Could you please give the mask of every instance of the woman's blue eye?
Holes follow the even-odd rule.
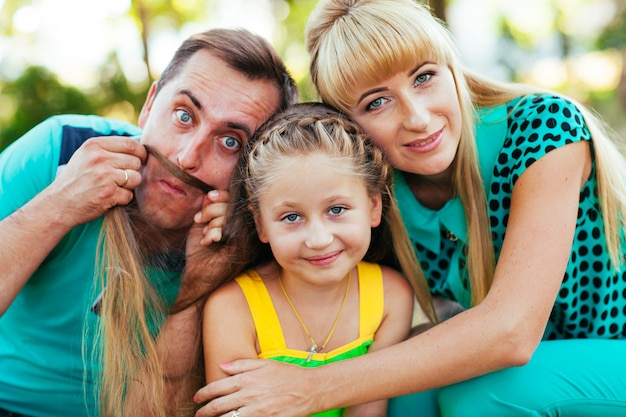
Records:
[[[371,109],[375,109],[383,105],[383,100],[382,98],[378,98],[376,99],[370,103],[368,107]]]
[[[423,73],[425,74],[421,74],[417,75],[415,80],[416,84],[422,84],[428,81],[432,75],[433,74],[427,73]]]

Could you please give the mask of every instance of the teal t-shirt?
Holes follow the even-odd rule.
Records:
[[[548,95],[530,95],[513,100],[505,105],[479,110],[476,126],[476,137],[480,167],[484,181],[496,259],[501,251],[509,213],[511,196],[517,180],[529,166],[552,150],[574,142],[592,140],[580,110],[565,98]],[[604,226],[598,195],[596,168],[594,162],[591,174],[580,193],[576,231],[569,262],[544,335],[544,339],[589,338],[626,339],[626,271],[617,272],[612,269],[605,241]],[[467,228],[462,206],[458,197],[449,201],[439,210],[431,210],[421,205],[415,198],[400,172],[396,172],[395,190],[402,216],[429,284],[432,293],[457,301],[467,309],[470,305],[470,291],[465,254],[467,239]]]
[[[101,218],[71,230],[52,251],[29,280],[0,320],[0,408],[35,417],[63,416],[67,417],[98,416],[93,394],[96,389],[94,382],[100,367],[89,359],[93,341],[87,338],[83,343],[84,324],[97,325],[100,318],[89,310],[94,300],[93,287],[96,246],[102,222]],[[142,130],[131,124],[94,116],[79,116],[67,115],[53,117],[34,128],[0,154],[0,219],[7,217],[50,184],[78,147],[89,137],[114,135],[127,136],[139,135]],[[166,273],[168,285],[162,287],[170,300],[177,295],[179,272]]]

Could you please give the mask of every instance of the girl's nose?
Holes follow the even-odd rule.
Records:
[[[311,249],[321,249],[326,247],[332,243],[333,239],[333,235],[329,229],[320,222],[316,222],[310,226],[309,229],[308,235],[305,242],[306,246]]]

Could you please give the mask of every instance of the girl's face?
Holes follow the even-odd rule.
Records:
[[[428,62],[424,62],[406,72],[400,72],[376,85],[358,85],[352,90],[353,103],[347,112],[369,134],[374,142],[383,149],[393,166],[400,170],[420,175],[435,175],[444,172],[451,164],[456,154],[461,134],[461,114],[454,79],[448,67]]]
[[[348,272],[364,257],[369,247],[372,227],[378,226],[381,220],[382,203],[380,194],[373,197],[368,196],[364,180],[351,173],[351,167],[320,153],[303,156],[286,157],[284,161],[276,166],[274,179],[259,198],[259,212],[254,215],[260,240],[270,245],[276,261],[283,268],[282,277],[295,277],[315,285],[342,281]]]

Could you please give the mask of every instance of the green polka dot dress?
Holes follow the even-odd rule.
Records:
[[[590,141],[591,137],[580,112],[574,104],[563,98],[549,95],[529,95],[494,108],[481,109],[476,127],[476,138],[482,175],[484,180],[495,251],[497,258],[501,250],[509,215],[511,196],[516,182],[527,168],[550,151],[574,142]],[[597,187],[596,168],[594,162],[591,174],[580,193],[576,230],[570,259],[544,335],[544,340],[578,338],[626,339],[626,270],[617,273],[612,269],[606,245]],[[403,219],[415,248],[432,293],[457,301],[467,309],[470,305],[470,291],[466,265],[467,229],[460,200],[456,197],[439,210],[428,210],[416,200],[400,172],[396,172],[395,192]]]

